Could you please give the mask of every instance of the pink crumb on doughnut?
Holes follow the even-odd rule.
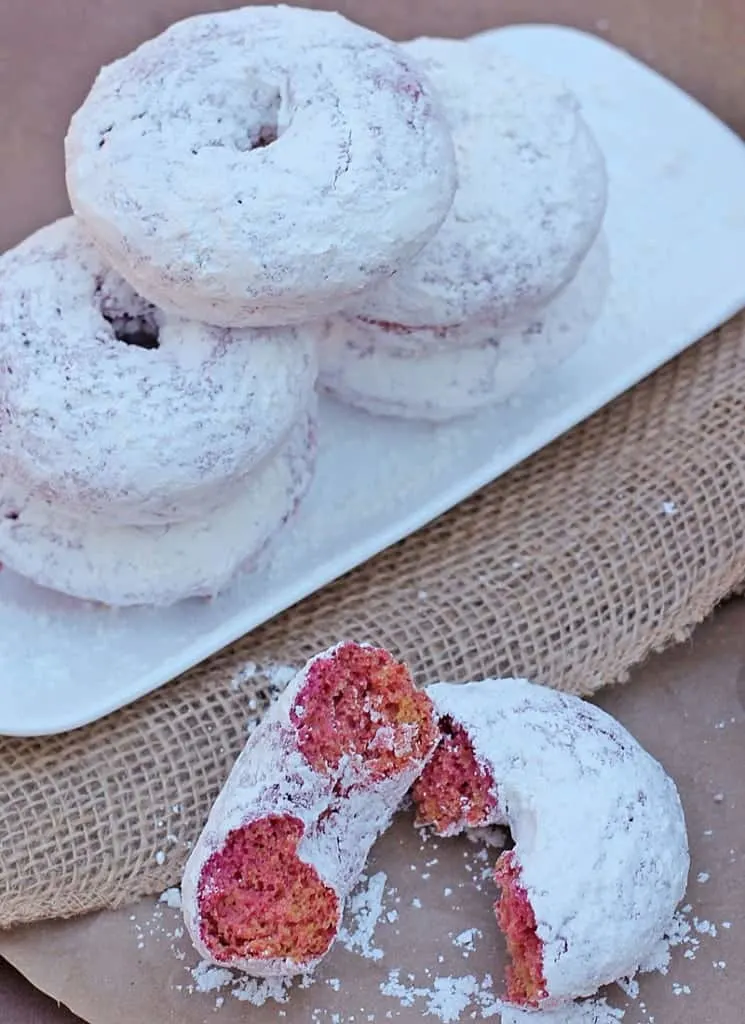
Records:
[[[200,885],[202,938],[216,961],[247,957],[283,958],[291,955],[301,961],[311,961],[322,955],[333,939],[339,917],[339,900],[334,890],[321,882],[316,869],[298,859],[297,847],[304,834],[303,821],[290,815],[271,815],[230,832],[223,846],[210,857],[203,868]]]
[[[477,828],[497,822],[499,817],[493,777],[487,766],[478,760],[466,730],[445,716],[440,723],[442,738],[432,758],[413,787],[412,794],[417,811],[416,824],[420,826],[432,826],[440,836],[456,835],[469,827]]]
[[[500,855],[494,870],[494,878],[502,893],[494,906],[498,924],[506,939],[510,961],[506,970],[507,998],[515,1004],[536,1007],[547,995],[546,981],[543,975],[543,944],[537,933],[537,924],[534,912],[527,892],[521,883],[521,871],[512,851]]]
[[[413,689],[407,669],[386,651],[347,643],[338,648],[334,658],[317,660],[309,669],[306,682],[293,707],[290,718],[297,731],[299,750],[315,770],[328,773],[338,769],[343,758],[355,760],[364,765],[369,778],[380,779],[397,775],[414,758],[423,759],[436,740],[437,733],[431,722],[430,702],[425,693]]]

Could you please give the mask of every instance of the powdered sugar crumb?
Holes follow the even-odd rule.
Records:
[[[162,893],[158,902],[163,903],[172,909],[178,910],[181,909],[181,894],[179,888],[170,888]]]
[[[194,987],[196,992],[207,993],[218,990],[231,983],[233,979],[233,975],[230,970],[213,966],[206,961],[202,961],[190,972],[195,983]]]
[[[234,692],[240,692],[244,687],[248,689],[248,714],[246,722],[246,728],[249,733],[258,725],[266,709],[296,675],[299,668],[291,665],[272,662],[260,664],[252,660],[248,660],[236,669],[229,681],[229,689]]]
[[[368,959],[379,960],[384,956],[383,951],[373,945],[375,928],[383,913],[383,898],[387,877],[385,873],[381,871],[370,877],[365,885],[352,894],[348,906],[348,915],[351,919],[351,926],[343,925],[339,932],[338,940],[349,952],[356,952]]]
[[[482,937],[482,932],[476,928],[471,928],[462,932],[453,939],[453,945],[468,951],[473,951],[475,947],[475,939]]]
[[[473,974],[460,977],[448,976],[435,977],[430,986],[407,985],[401,981],[401,971],[396,969],[389,972],[387,980],[381,984],[380,991],[382,995],[397,999],[402,1007],[412,1007],[420,1000],[425,1003],[424,1016],[437,1016],[445,1024],[452,1024],[462,1019],[463,1013],[471,1006],[478,1007],[471,1015],[479,1014],[482,1020],[499,1014],[500,1004],[493,994],[493,978],[488,974],[479,982]]]
[[[262,1006],[270,1000],[279,1003],[284,1003],[288,1001],[292,984],[292,980],[271,978],[263,979],[246,978],[237,983],[234,983],[231,992],[232,996],[239,1001],[249,1003],[255,1006]]]
[[[260,979],[239,975],[228,969],[215,966],[206,961],[202,961],[190,971],[194,984],[186,989],[187,993],[197,992],[204,994],[228,990],[233,998],[241,1002],[246,1002],[259,1007],[271,1000],[277,1003],[284,1003],[288,1001],[293,982],[287,979]],[[300,980],[300,987],[307,987],[313,980],[306,977]],[[216,1010],[224,1004],[224,996],[219,996],[216,1002]]]
[[[694,917],[693,920],[693,924],[696,931],[702,934],[707,934],[713,937],[717,937],[717,928],[713,923],[705,919],[701,919]]]
[[[619,979],[617,983],[618,985],[628,998],[635,1000],[638,998],[640,990],[639,982],[633,978],[627,978],[625,979]]]

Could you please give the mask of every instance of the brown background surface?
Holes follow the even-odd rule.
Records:
[[[173,19],[196,11],[239,5],[188,0],[0,0],[0,249],[15,243],[26,233],[67,210],[63,181],[61,143],[68,116],[81,100],[99,65],[165,27]],[[345,3],[320,3],[396,36],[422,34],[463,35],[495,24],[549,20],[591,30],[630,50],[688,89],[740,131],[745,133],[745,11],[740,0],[423,0],[349,0]],[[673,749],[689,743],[679,751],[686,784],[695,783],[696,800],[704,798],[726,775],[731,784],[723,812],[729,827],[705,863],[713,878],[705,898],[737,920],[743,909],[737,871],[727,865],[729,840],[735,848],[742,834],[743,808],[737,805],[738,780],[745,778],[741,718],[737,730],[711,732],[713,708],[740,714],[743,688],[740,673],[745,647],[739,639],[745,629],[745,607],[738,601],[700,631],[693,645],[656,660],[633,688],[609,694],[608,704],[623,701],[624,720],[633,725],[637,715],[641,739],[660,737]],[[656,1022],[739,1023],[745,992],[741,970],[745,942],[734,932],[727,952],[717,948],[717,956],[733,965],[713,986],[706,980],[683,1002],[666,998],[668,1009]],[[60,979],[54,977],[55,946],[64,931],[85,955],[94,951],[81,937],[116,933],[105,914],[98,924],[56,926],[44,936],[37,929],[32,956],[30,932],[11,937],[14,951],[42,987],[53,982],[60,992]],[[72,1019],[28,990],[5,968],[0,966],[0,1021],[4,1024],[62,1023]],[[110,998],[106,1007],[88,986],[75,986],[76,1006],[102,1020],[119,1021]],[[684,679],[707,683],[707,701],[702,701],[700,688],[684,697]],[[121,981],[132,984],[137,955],[121,964]],[[649,694],[661,694],[664,698],[657,707]],[[127,936],[119,929],[119,939],[126,951]],[[711,777],[715,763],[721,776]],[[276,1019],[276,1009],[263,1019]]]

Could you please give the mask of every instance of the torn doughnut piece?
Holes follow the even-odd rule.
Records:
[[[222,954],[279,958],[293,955],[301,959],[313,959],[323,954],[333,939],[339,916],[339,900],[334,890],[322,883],[315,868],[297,858],[297,847],[305,832],[302,820],[290,815],[268,815],[230,833],[222,849],[212,854],[202,873],[203,897],[201,909],[203,933],[206,942],[224,958]]]
[[[494,875],[501,892],[495,908],[498,925],[505,935],[510,961],[506,974],[506,1001],[525,1008],[546,1009],[595,993],[600,986],[635,973],[668,928],[686,888],[689,858],[685,820],[676,787],[659,763],[611,716],[583,700],[520,679],[489,680],[463,685],[438,683],[427,690],[441,719],[442,741],[412,791],[419,825],[430,825],[439,835],[453,835],[472,827],[500,824],[511,828],[515,848],[499,856]]]
[[[196,949],[206,959],[262,976],[285,977],[311,970],[329,950],[338,932],[345,899],[358,880],[374,840],[388,825],[403,796],[421,772],[440,738],[433,707],[426,693],[416,690],[408,670],[384,650],[347,641],[313,658],[292,681],[251,736],[218,797],[184,871],[182,898],[185,920]]]
[[[478,758],[465,729],[446,716],[440,722],[442,738],[435,754],[414,786],[412,792],[417,811],[416,825],[432,825],[440,836],[455,836],[468,828],[476,828],[499,823],[500,819],[496,797],[494,780],[488,765]]]

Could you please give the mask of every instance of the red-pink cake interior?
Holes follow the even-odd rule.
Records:
[[[431,826],[441,835],[457,834],[467,827],[480,827],[493,822],[498,805],[495,793],[495,780],[487,767],[478,761],[471,741],[465,729],[446,716],[440,722],[442,739],[433,756],[412,789],[417,825]],[[519,866],[511,850],[499,858],[495,870],[495,879],[502,891],[495,907],[498,924],[505,935],[511,962],[506,971],[507,997],[514,1004],[535,1008],[546,995],[542,942],[538,936],[535,916],[526,891],[522,885]]]
[[[477,761],[471,741],[463,728],[445,716],[440,722],[442,739],[433,756],[412,789],[412,794],[416,809],[416,824],[432,826],[441,835],[451,835],[461,831],[466,827],[478,827],[492,822],[497,805],[494,790],[494,781],[488,769]]]
[[[315,869],[298,858],[297,847],[303,835],[303,823],[292,815],[271,815],[231,831],[222,847],[209,858],[202,871],[198,897],[202,938],[216,961],[229,961],[239,958],[273,959],[287,957],[298,963],[309,962],[321,957],[332,943],[338,926],[339,906],[336,892],[321,882]]]
[[[299,750],[315,770],[333,775],[345,757],[363,762],[371,781],[396,776],[414,761],[425,759],[438,737],[430,698],[425,693],[416,689],[407,668],[385,651],[348,642],[337,647],[333,653],[312,663],[305,683],[295,700],[290,716],[297,733]]]
[[[498,924],[505,936],[511,962],[506,971],[507,997],[513,1003],[528,1007],[537,1007],[546,996],[546,983],[543,971],[543,945],[537,933],[536,918],[525,889],[521,883],[521,872],[512,850],[501,855],[497,862],[494,874],[495,880],[502,891],[494,907]]]

